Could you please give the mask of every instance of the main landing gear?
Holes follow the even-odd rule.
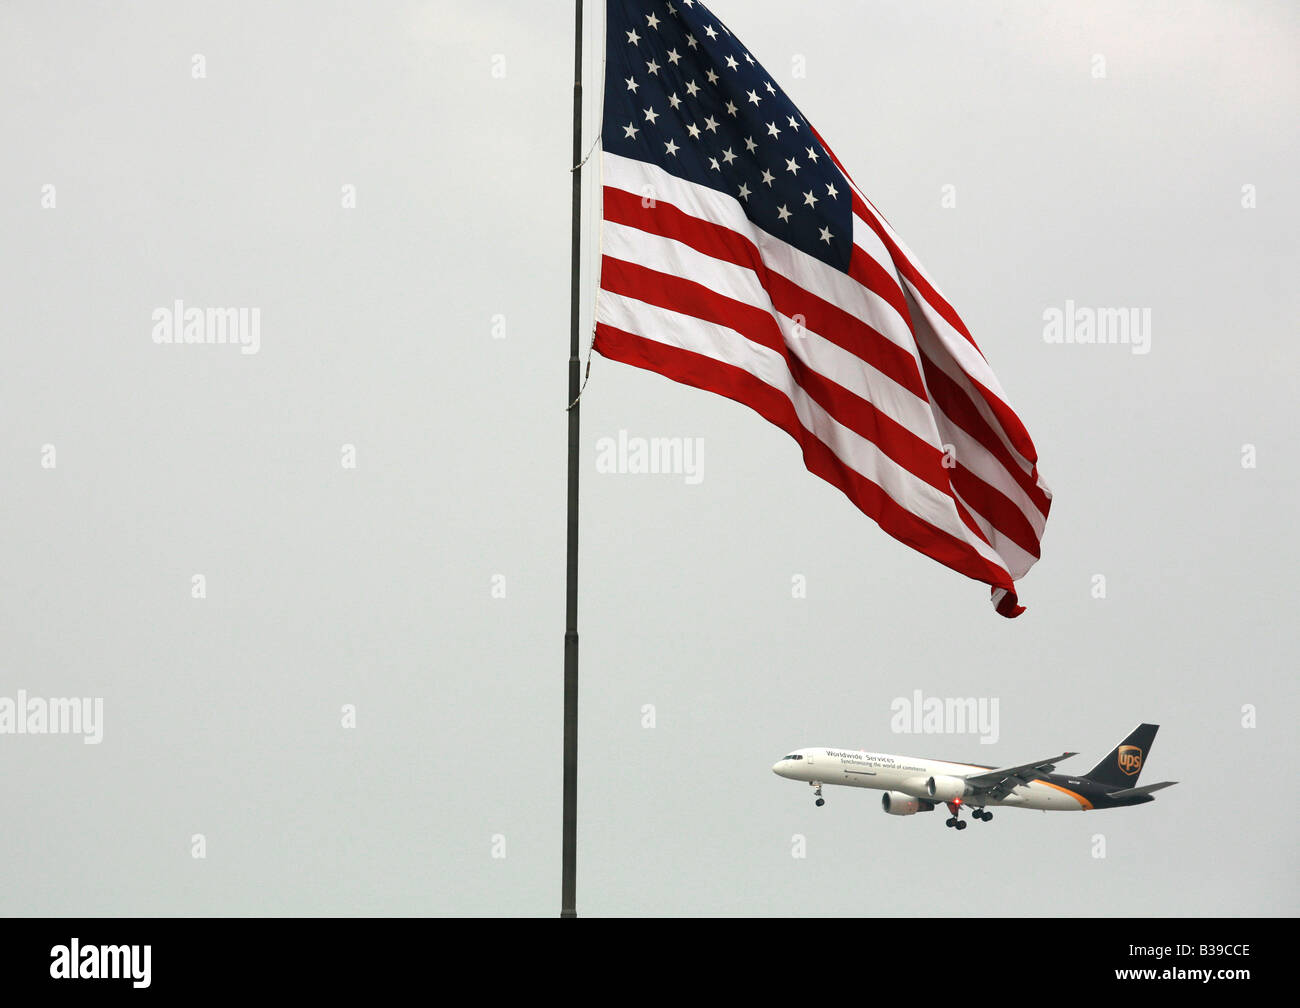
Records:
[[[825,804],[825,800],[822,796],[822,786],[820,782],[811,782],[811,784],[814,788],[814,793],[816,797],[814,803],[816,807],[821,807]]]
[[[964,821],[960,821],[958,816],[963,804],[959,801],[948,802],[947,806],[952,816],[946,820],[946,826],[960,830],[964,830],[968,824]],[[970,812],[973,819],[989,822],[993,817],[993,813],[983,808],[975,808]]]

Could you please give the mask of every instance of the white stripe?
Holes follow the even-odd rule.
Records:
[[[687,214],[708,223],[731,229],[755,244],[765,264],[804,290],[811,292],[870,326],[915,357],[915,345],[911,332],[894,307],[878,295],[841,271],[827,268],[824,263],[763,230],[750,221],[736,199],[711,188],[676,177],[651,164],[604,152],[602,158],[605,185],[644,198],[649,197],[666,202]]]
[[[1012,576],[1012,580],[1019,580],[1036,563],[1038,558],[1027,552],[1015,542],[1002,533],[968,501],[958,493],[954,487],[953,494],[962,504],[987,538],[1001,559],[1002,564]]]
[[[967,398],[995,434],[1012,459],[1026,475],[1033,475],[1034,465],[1020,454],[1005,431],[1000,421],[980,392],[972,383],[969,375],[949,353],[951,344],[942,340],[935,332],[931,322],[935,317],[944,322],[933,309],[929,308],[908,283],[907,296],[910,305],[921,306],[914,318],[914,329],[917,345],[935,365],[967,394]],[[964,338],[955,333],[957,340],[969,347]],[[1037,482],[1047,491],[1040,478]]]
[[[928,301],[914,284],[894,270],[914,307],[918,307],[930,326],[939,343],[948,352],[938,357],[927,348],[926,352],[939,362],[940,357],[948,357],[972,379],[978,382],[1006,408],[1012,411],[999,381],[981,352],[946,320],[938,309]],[[875,213],[869,200],[862,196],[874,218],[897,246],[901,255],[931,287],[939,297],[947,301],[940,289],[902,239],[879,213]],[[991,425],[998,433],[1015,459],[1022,464],[1026,473],[1032,472],[1033,464],[1024,458],[1005,434],[1000,423],[994,418]],[[974,401],[989,416],[994,416],[979,391],[971,387]],[[857,237],[856,226],[861,219],[855,213],[855,242]],[[870,231],[869,225],[862,221],[863,229]],[[965,387],[969,387],[969,382],[959,382]]]
[[[758,275],[753,271],[707,255],[681,242],[622,225],[605,222],[604,253],[614,258],[695,282],[719,294],[770,313],[780,327],[786,346],[810,369],[871,403],[876,409],[940,451],[944,451],[930,403],[901,386],[861,358],[813,331],[805,320],[802,326],[774,309]],[[828,273],[834,268],[818,264]]]
[[[996,567],[1005,570],[1007,566],[997,552],[972,533],[960,519],[953,497],[931,486],[885,455],[876,445],[847,428],[819,406],[794,380],[783,357],[777,352],[753,343],[732,329],[603,290],[598,293],[596,320],[654,341],[702,355],[746,371],[789,398],[802,425],[847,466],[874,483],[904,509],[955,538],[965,542]]]
[[[614,258],[670,275],[686,278],[722,295],[772,314],[780,327],[787,347],[809,368],[871,403],[881,412],[941,452],[951,443],[963,466],[1008,497],[1017,505],[1040,538],[1046,519],[1006,469],[982,444],[959,429],[931,402],[920,399],[852,353],[827,340],[804,324],[801,330],[790,318],[776,312],[756,272],[708,255],[681,242],[629,226],[608,222],[604,224],[604,253]],[[829,273],[833,268],[818,263],[820,269]]]
[[[1046,518],[1021,486],[997,459],[978,441],[970,436],[950,420],[936,404],[933,408],[933,417],[944,445],[951,445],[956,459],[964,468],[1006,496],[1019,510],[1034,531],[1036,538],[1041,540],[1046,524]]]
[[[853,241],[858,250],[873,260],[898,283],[913,311],[911,322],[915,341],[923,347],[932,360],[964,389],[1008,450],[1028,475],[1033,469],[1006,435],[1000,422],[980,393],[971,385],[968,376],[973,373],[985,375],[982,384],[1005,403],[1005,398],[995,376],[978,350],[948,323],[946,319],[922,297],[913,284],[900,274],[880,236],[855,211]],[[882,219],[881,225],[898,243],[901,251],[906,248]],[[908,252],[908,261],[925,277],[919,264]],[[1030,519],[1039,512],[1030,502]],[[934,337],[927,343],[922,341],[926,335]],[[1000,463],[990,454],[990,460],[1000,467]],[[924,317],[923,321],[916,318],[918,310]],[[926,280],[938,291],[927,275]]]

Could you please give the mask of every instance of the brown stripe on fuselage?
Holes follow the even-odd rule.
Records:
[[[1057,790],[1075,799],[1081,804],[1082,810],[1092,810],[1094,807],[1091,802],[1078,793],[1061,786],[1047,781],[1039,780],[1034,782]]]

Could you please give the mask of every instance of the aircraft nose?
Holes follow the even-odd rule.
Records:
[[[786,762],[785,760],[780,760],[772,765],[772,771],[779,776],[783,776],[782,771]]]

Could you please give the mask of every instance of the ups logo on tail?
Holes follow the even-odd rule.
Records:
[[[1120,770],[1127,775],[1132,776],[1138,774],[1141,769],[1143,756],[1142,751],[1136,746],[1125,745],[1119,746],[1117,760]]]

